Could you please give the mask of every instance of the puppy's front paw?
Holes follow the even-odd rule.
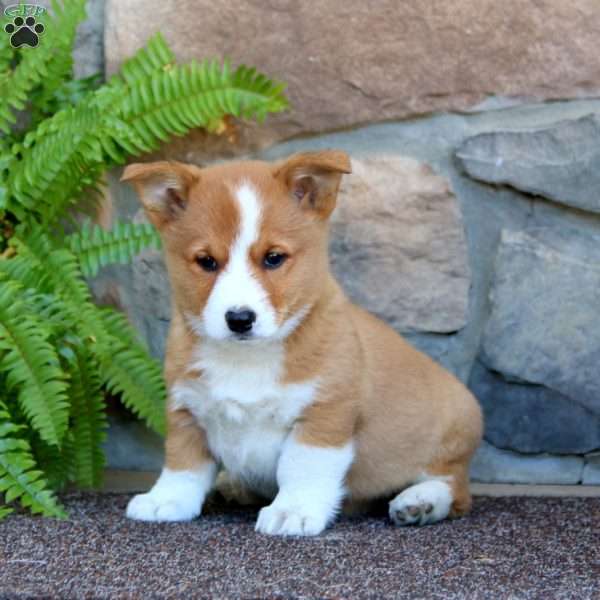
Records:
[[[155,494],[151,492],[134,496],[127,506],[126,516],[134,520],[163,522],[168,521],[189,521],[196,517],[200,514],[200,506],[194,507],[190,503],[173,498],[165,497]]]
[[[172,471],[165,468],[150,492],[137,495],[129,502],[126,512],[126,516],[132,519],[147,521],[187,521],[191,520],[199,515],[206,495],[213,484],[216,472],[216,468],[213,462],[196,471]]]
[[[299,506],[286,506],[282,503],[275,501],[270,505],[262,509],[259,514],[255,529],[257,532],[272,535],[285,535],[308,536],[318,535],[325,529],[328,519],[326,514],[321,514],[317,511],[311,511]]]

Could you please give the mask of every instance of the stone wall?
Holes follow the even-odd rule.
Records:
[[[345,178],[332,224],[332,266],[350,296],[383,318],[468,383],[478,397],[486,415],[486,440],[473,463],[473,478],[482,481],[600,484],[600,328],[594,320],[600,309],[600,119],[600,71],[596,53],[600,16],[596,0],[540,0],[405,2],[276,1],[266,2],[148,1],[108,2],[105,7],[105,66],[109,74],[159,28],[182,59],[224,56],[256,66],[288,83],[293,109],[261,126],[245,127],[237,147],[199,132],[165,146],[161,154],[203,164],[237,155],[274,159],[299,150],[336,147],[352,155],[353,174]],[[157,357],[162,355],[169,316],[167,279],[160,254],[146,251],[132,266],[106,269],[93,285],[98,298],[122,305]],[[160,466],[159,440],[116,422],[107,447],[112,466],[147,468]],[[118,172],[110,175],[105,220],[143,217],[131,190],[117,183]]]

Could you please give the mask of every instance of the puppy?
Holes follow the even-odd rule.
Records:
[[[335,519],[343,500],[391,499],[388,514],[397,525],[427,524],[462,515],[469,510],[468,464],[481,439],[481,412],[475,399],[456,378],[404,341],[393,329],[349,301],[330,273],[328,259],[328,219],[334,209],[341,176],[351,171],[349,157],[339,150],[297,154],[280,163],[240,162],[204,168],[173,162],[128,165],[122,179],[134,184],[147,214],[161,233],[172,289],[172,316],[164,370],[168,387],[166,462],[158,481],[148,493],[135,496],[127,507],[127,517],[149,521],[186,521],[198,516],[220,466],[250,490],[273,501],[258,514],[256,531],[276,535],[318,535]]]

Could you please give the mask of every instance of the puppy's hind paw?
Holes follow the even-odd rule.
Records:
[[[437,522],[448,516],[452,500],[452,494],[450,486],[445,481],[431,480],[414,485],[406,489],[392,500],[389,505],[389,516],[396,525],[424,525]]]
[[[412,505],[408,504],[404,505],[400,505],[394,508],[390,507],[389,514],[392,521],[397,525],[423,525],[429,522],[429,516],[433,511],[433,505],[430,503],[421,503],[423,504]]]

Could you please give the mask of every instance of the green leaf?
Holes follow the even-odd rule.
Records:
[[[16,120],[15,110],[23,110],[28,101],[34,100],[34,112],[43,108],[46,101],[72,72],[72,49],[78,24],[85,18],[85,0],[69,0],[68,5],[64,6],[55,1],[53,14],[48,13],[44,15],[45,32],[35,52],[18,52],[20,59],[14,69],[5,70],[15,55],[9,53],[6,47],[0,50],[0,64],[3,68],[3,75],[0,79],[0,130],[7,134]],[[3,35],[1,39],[3,45],[8,43],[9,36]],[[37,88],[43,89],[34,93]]]
[[[104,395],[101,388],[97,366],[90,352],[82,344],[75,349],[74,359],[70,363],[71,384],[69,390],[69,396],[71,403],[71,410],[73,442],[74,480],[81,487],[91,488],[101,486],[105,462],[101,444],[106,437],[107,421],[105,412]]]
[[[22,506],[35,513],[62,518],[66,517],[66,513],[57,501],[40,471],[36,469],[36,463],[26,440],[10,436],[21,432],[21,428],[13,423],[7,405],[0,400],[0,491],[4,496],[4,502],[8,503],[18,500]],[[0,506],[0,519],[12,512],[12,508]]]
[[[18,401],[33,427],[45,441],[52,445],[59,446],[68,426],[68,405],[65,392],[67,387],[57,354],[48,340],[49,332],[44,323],[33,314],[27,314],[26,306],[20,297],[20,288],[12,282],[4,280],[0,284],[0,367],[0,372],[6,373],[7,388],[18,390]]]
[[[158,362],[148,357],[147,351],[138,341],[136,333],[123,315],[111,309],[103,309],[99,311],[105,333],[92,350],[99,358],[101,377],[111,391],[122,394],[122,401],[133,412],[145,421],[149,427],[161,435],[165,434],[165,415],[166,392],[161,366]],[[119,360],[114,360],[115,353],[119,356]]]
[[[67,237],[66,244],[79,260],[82,273],[87,277],[95,276],[100,268],[113,263],[125,264],[131,261],[133,257],[143,250],[150,247],[158,249],[161,244],[159,234],[151,224],[144,223],[138,224],[118,222],[114,224],[111,231],[107,231],[99,226],[86,222],[78,232]]]

